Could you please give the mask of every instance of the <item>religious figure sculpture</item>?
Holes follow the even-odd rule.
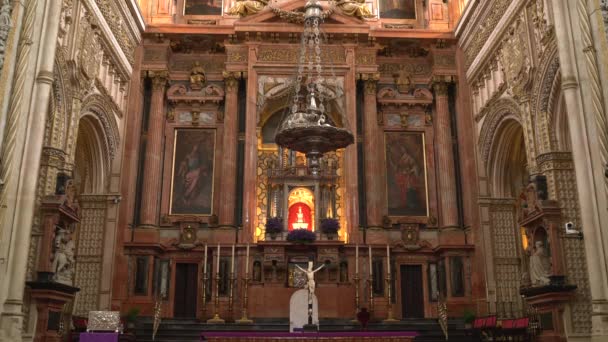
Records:
[[[269,2],[266,0],[236,0],[235,4],[226,12],[230,15],[238,15],[243,17],[260,12]]]
[[[196,61],[193,66],[190,72],[190,88],[193,90],[201,90],[206,81],[206,78],[204,70],[198,61]]]
[[[360,19],[369,18],[374,16],[366,5],[365,0],[340,0],[336,2],[336,6],[340,8],[343,13],[348,16],[352,16],[356,17]]]
[[[307,229],[308,227],[308,223],[304,221],[304,215],[302,211],[302,207],[301,206],[298,208],[298,212],[296,214],[296,218],[297,216],[296,222],[292,224],[293,229]]]
[[[307,277],[307,286],[309,293],[309,294],[311,298],[314,294],[315,288],[314,273],[315,273],[324,267],[324,265],[319,266],[317,269],[313,270],[313,262],[309,260],[308,264],[308,268],[306,270],[302,268],[298,265],[295,265],[298,269],[305,273]]]
[[[74,251],[75,246],[73,241],[71,238],[71,234],[69,230],[62,227],[57,227],[53,248],[54,250],[52,264],[52,269],[54,273],[53,279],[57,282],[72,285],[72,281],[74,265],[75,264]]]
[[[400,93],[405,94],[409,94],[413,89],[414,91],[414,85],[412,81],[409,73],[406,69],[402,67],[397,74],[394,75],[395,81],[398,89]]]
[[[535,241],[535,248],[533,253],[530,257],[530,278],[532,286],[542,286],[547,285],[551,282],[549,278],[551,270],[551,263],[549,257],[546,252],[544,245],[542,241]]]

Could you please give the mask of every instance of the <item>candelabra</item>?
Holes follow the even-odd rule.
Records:
[[[204,272],[203,276],[202,291],[202,306],[201,319],[205,321],[206,315],[206,310],[207,298],[206,294],[208,278],[208,273]]]
[[[216,271],[216,280],[215,293],[214,310],[215,312],[214,317],[208,320],[207,323],[216,324],[221,324],[226,323],[224,319],[220,318],[219,313],[219,284],[220,280],[219,269],[217,273]]]
[[[387,284],[387,288],[388,300],[387,308],[388,314],[387,312],[387,317],[383,322],[387,323],[396,322],[399,320],[394,319],[393,314],[392,296],[391,285],[391,275],[389,272],[385,280]]]
[[[360,308],[359,288],[359,281],[360,283],[359,274],[355,273],[354,281],[355,285],[355,315],[353,320],[352,321],[354,322],[358,322],[357,316],[359,312]]]
[[[248,284],[250,280],[249,275],[249,273],[246,273],[244,281],[243,301],[242,304],[242,315],[241,319],[237,320],[236,323],[243,324],[252,324],[253,322],[252,320],[247,317],[248,297]]]

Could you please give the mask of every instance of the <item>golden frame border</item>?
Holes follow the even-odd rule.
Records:
[[[429,190],[428,177],[427,163],[426,142],[426,136],[425,132],[421,131],[396,131],[384,131],[384,151],[385,163],[384,167],[386,176],[385,181],[385,187],[386,195],[385,199],[387,207],[387,214],[389,217],[402,218],[429,218],[430,216]],[[415,135],[421,135],[422,137],[423,156],[425,188],[426,215],[390,215],[388,205],[388,180],[387,167],[388,163],[387,154],[387,143],[386,135],[390,133],[397,133]]]
[[[174,131],[173,143],[173,152],[171,168],[171,181],[169,203],[169,215],[193,216],[208,217],[213,215],[214,203],[215,181],[216,154],[217,140],[217,128],[197,128],[175,127],[173,131]],[[213,164],[211,180],[212,187],[211,192],[211,202],[210,211],[208,214],[178,213],[173,213],[173,194],[174,182],[176,151],[176,143],[179,130],[196,130],[205,131],[203,130],[213,131],[213,157],[212,155]]]

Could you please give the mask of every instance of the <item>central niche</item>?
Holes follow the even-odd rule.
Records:
[[[307,229],[311,231],[315,231],[315,222],[314,218],[315,216],[314,195],[313,191],[305,187],[297,187],[290,191],[288,199],[288,230],[299,229]]]

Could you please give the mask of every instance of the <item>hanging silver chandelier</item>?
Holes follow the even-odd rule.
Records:
[[[297,75],[295,79],[293,101],[275,136],[275,142],[280,146],[303,153],[307,156],[312,175],[318,175],[320,167],[319,160],[324,153],[346,147],[354,142],[354,135],[346,128],[337,127],[328,115],[327,97],[325,93],[328,88],[326,77],[323,73],[321,55],[321,36],[319,27],[324,15],[322,7],[317,0],[310,0],[305,4],[304,24],[297,69]],[[341,122],[347,127],[346,115]]]

